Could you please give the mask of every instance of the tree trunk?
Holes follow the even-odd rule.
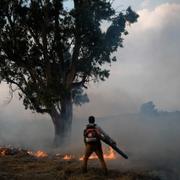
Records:
[[[71,96],[68,96],[64,98],[64,99],[61,103],[61,113],[59,113],[54,107],[52,110],[50,114],[51,117],[53,121],[54,127],[55,136],[54,139],[54,144],[56,147],[66,145],[69,143],[70,139],[72,123],[72,100]]]

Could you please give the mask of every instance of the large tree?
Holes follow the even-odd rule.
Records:
[[[113,9],[111,0],[72,0],[72,8],[64,8],[64,0],[0,0],[0,73],[1,81],[7,82],[10,86],[18,88],[19,97],[23,99],[24,106],[39,113],[47,113],[51,116],[55,129],[55,141],[57,144],[62,143],[67,134],[70,130],[72,121],[72,106],[79,96],[83,96],[83,89],[87,87],[88,82],[92,81],[105,80],[109,75],[109,70],[105,69],[103,65],[117,60],[113,55],[119,46],[122,47],[123,40],[122,36],[128,34],[126,26],[137,21],[138,16],[129,6],[126,11],[117,12]]]

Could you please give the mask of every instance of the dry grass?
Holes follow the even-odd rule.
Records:
[[[74,160],[68,161],[60,160],[56,158],[49,158],[37,159],[31,156],[20,154],[21,155],[11,156],[6,156],[0,157],[0,180],[107,180],[105,179],[112,180],[159,180],[159,178],[151,175],[150,176],[148,172],[121,172],[114,170],[110,170],[109,172],[109,176],[107,177],[104,176],[101,169],[93,167],[89,168],[89,169],[88,173],[84,174],[82,173],[81,168],[81,162]]]

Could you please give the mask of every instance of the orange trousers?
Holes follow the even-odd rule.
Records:
[[[89,158],[93,152],[95,152],[99,159],[102,167],[104,171],[104,172],[106,176],[108,172],[106,164],[104,160],[102,148],[101,143],[87,143],[86,146],[85,151],[85,155],[83,161],[83,172],[87,172],[87,163]]]

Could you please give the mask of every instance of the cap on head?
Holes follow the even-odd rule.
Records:
[[[93,116],[89,116],[89,123],[90,123],[94,124],[95,120],[95,117]]]

